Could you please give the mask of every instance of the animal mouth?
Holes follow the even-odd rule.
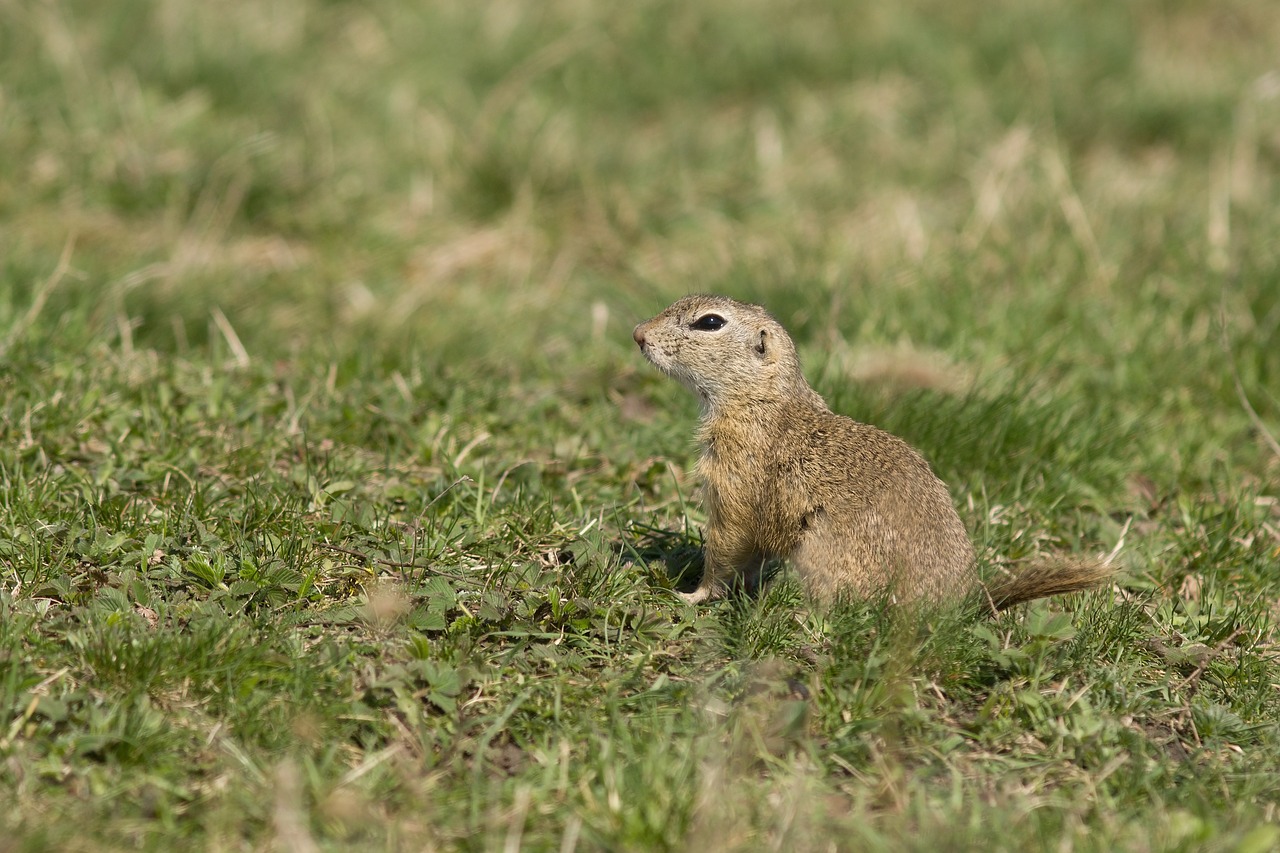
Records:
[[[668,372],[666,367],[660,359],[659,353],[649,341],[645,340],[641,340],[637,342],[642,355],[652,364],[657,367],[665,373]]]

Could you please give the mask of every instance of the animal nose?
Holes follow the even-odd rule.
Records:
[[[645,341],[645,336],[641,326],[637,326],[633,332],[633,338],[637,345],[643,348]]]

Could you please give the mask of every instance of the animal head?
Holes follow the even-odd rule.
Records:
[[[632,336],[648,360],[669,376],[675,378],[697,395],[705,410],[715,411],[731,401],[793,396],[809,391],[801,373],[795,346],[782,326],[762,307],[714,295],[692,295],[679,300],[653,318],[637,326]]]

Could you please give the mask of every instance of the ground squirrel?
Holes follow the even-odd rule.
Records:
[[[634,329],[633,338],[649,361],[695,393],[701,404],[699,473],[709,520],[705,532],[704,574],[696,591],[680,594],[691,604],[717,598],[736,582],[754,585],[768,559],[784,557],[799,575],[811,598],[826,602],[838,596],[870,597],[886,593],[894,601],[934,605],[958,603],[980,588],[973,548],[946,487],[916,450],[894,435],[832,412],[802,376],[795,345],[781,325],[763,308],[719,296],[695,295],[680,300]],[[1109,577],[1111,571],[1099,563],[1065,562],[1036,566],[985,586],[990,603],[998,608],[1041,597],[1095,586]]]

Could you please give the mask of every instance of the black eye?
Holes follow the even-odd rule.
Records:
[[[727,325],[727,321],[722,317],[716,314],[706,314],[693,321],[690,325],[691,329],[702,331],[715,331]]]

